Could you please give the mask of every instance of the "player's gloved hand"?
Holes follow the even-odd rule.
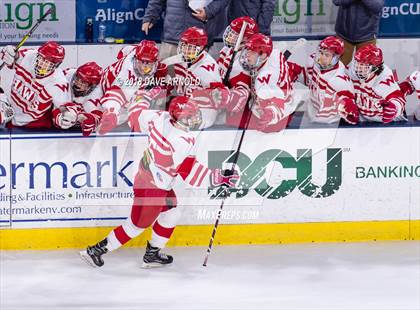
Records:
[[[87,137],[91,135],[96,129],[99,123],[100,117],[98,114],[88,113],[85,112],[81,114],[80,113],[79,118],[80,125],[82,132],[83,136]]]
[[[233,88],[231,91],[231,95],[229,99],[230,103],[230,112],[233,113],[237,113],[243,111],[248,101],[249,95],[249,91],[245,89],[237,89]]]
[[[53,110],[53,118],[55,126],[62,129],[68,129],[72,127],[77,123],[78,115],[80,111],[80,106],[74,103],[66,103],[57,108]]]
[[[338,104],[337,110],[340,117],[350,124],[354,125],[358,123],[359,119],[359,112],[358,108],[353,99],[346,97],[345,96]]]
[[[264,132],[268,132],[267,131],[268,126],[274,123],[275,123],[276,117],[274,110],[272,108],[266,107],[267,108],[260,109],[260,115],[258,119],[257,128],[257,130]]]
[[[12,119],[14,116],[14,111],[9,102],[6,95],[4,93],[0,93],[0,125],[7,123],[12,120]]]
[[[382,101],[381,104],[383,107],[383,114],[382,119],[383,123],[389,123],[393,121],[396,116],[397,116],[398,112],[397,106],[393,103],[392,102]]]
[[[7,65],[8,66],[12,66],[14,63],[16,59],[16,54],[15,47],[11,45],[7,45],[0,50],[0,65],[3,63]]]
[[[226,107],[229,101],[229,97],[230,93],[228,88],[224,87],[218,87],[211,90],[211,94],[212,100],[217,108],[222,108]]]
[[[214,169],[211,173],[210,175],[211,185],[215,187],[235,187],[237,182],[239,179],[239,175],[237,171],[229,169],[225,170],[218,169]]]
[[[414,91],[415,90],[411,82],[407,79],[399,84],[399,86],[404,96],[405,97],[412,94]]]
[[[114,108],[111,108],[103,113],[98,129],[98,133],[101,135],[104,135],[109,132],[117,126],[118,121],[118,117],[116,113],[115,112]]]

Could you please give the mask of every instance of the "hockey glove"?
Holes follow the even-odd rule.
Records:
[[[14,111],[9,102],[8,101],[7,97],[5,94],[1,93],[0,96],[0,125],[5,124],[12,120],[12,119],[14,116]]]
[[[383,107],[383,114],[382,119],[383,123],[388,123],[392,122],[397,115],[398,114],[398,110],[395,104],[391,102],[382,101],[381,104]]]
[[[79,119],[82,132],[83,136],[87,137],[91,135],[96,129],[99,123],[101,117],[99,114],[95,113],[83,113],[79,115]]]
[[[347,123],[354,125],[358,123],[359,119],[359,111],[356,104],[355,103],[351,98],[345,97],[339,103],[337,109],[339,116],[344,119]]]
[[[10,67],[14,64],[17,55],[16,54],[15,47],[11,45],[7,45],[0,50],[0,65],[3,63]]]
[[[215,169],[211,172],[210,176],[211,184],[214,187],[235,187],[237,182],[239,179],[239,175],[237,171],[235,170],[228,169],[228,170]]]
[[[407,79],[399,84],[399,86],[404,96],[405,97],[412,94],[414,91],[415,90],[412,84],[409,79]]]
[[[111,108],[103,113],[102,118],[99,125],[98,133],[101,135],[105,135],[117,126],[118,120],[117,114],[114,112],[114,108]]]

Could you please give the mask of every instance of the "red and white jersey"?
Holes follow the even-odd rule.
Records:
[[[416,71],[414,71],[408,78],[416,93],[419,100],[420,100],[420,71],[418,70]]]
[[[177,95],[182,95],[194,98],[199,104],[203,121],[200,128],[207,128],[211,126],[215,123],[218,113],[219,106],[212,98],[211,93],[211,89],[222,85],[222,80],[219,71],[219,67],[217,63],[205,50],[192,65],[184,62],[174,65],[175,76],[173,82]],[[206,88],[210,90],[203,93]]]
[[[11,87],[10,98],[10,102],[15,112],[12,124],[16,126],[24,126],[34,122],[39,121],[40,127],[45,127],[40,124],[49,124],[51,117],[50,113],[53,108],[57,108],[71,101],[69,88],[69,84],[64,75],[62,70],[58,68],[51,74],[42,78],[36,78],[34,69],[35,65],[35,60],[37,56],[37,50],[31,49],[25,49],[18,52],[19,57],[13,66],[15,73]]]
[[[224,46],[221,50],[219,56],[220,57],[216,60],[219,66],[220,77],[224,78],[227,71],[230,63],[231,63],[234,51],[234,49],[226,46]],[[239,58],[239,53],[237,53],[235,59],[235,60]]]
[[[361,120],[369,121],[382,122],[383,108],[383,102],[391,102],[395,104],[398,110],[395,120],[397,121],[406,119],[403,114],[406,102],[398,84],[394,77],[392,70],[388,66],[384,65],[383,71],[378,75],[375,74],[367,80],[362,81],[351,76],[354,87],[356,101],[357,107],[358,105]]]
[[[91,113],[94,111],[102,111],[102,108],[100,104],[100,101],[103,95],[102,87],[98,84],[90,93],[85,96],[76,97],[73,92],[70,86],[71,102],[78,104],[84,112]],[[71,85],[72,81],[77,69],[75,68],[68,68],[63,71],[69,85]]]
[[[312,122],[327,123],[332,123],[341,121],[337,110],[338,104],[342,98],[347,97],[354,100],[354,90],[352,82],[347,73],[346,67],[339,61],[333,68],[326,70],[320,70],[319,66],[316,65],[314,60],[315,54],[310,56],[301,76],[300,81],[308,87],[310,91],[310,95],[309,102],[307,102],[307,113]]]
[[[130,103],[134,95],[138,89],[144,89],[149,87],[157,82],[166,78],[167,73],[167,69],[166,65],[159,63],[156,71],[154,77],[150,78],[142,78],[136,71],[134,64],[135,49],[133,46],[131,52],[124,51],[121,56],[122,58],[105,69],[101,83],[104,94],[101,100],[101,103],[105,109],[113,108],[117,111],[119,111],[121,107],[126,107],[127,104]]]
[[[252,111],[253,113],[258,116],[259,102],[271,100],[279,111],[280,115],[276,116],[281,119],[293,113],[297,107],[299,100],[294,97],[293,88],[294,76],[290,73],[291,69],[283,53],[275,49],[271,54],[267,61],[257,70],[257,74],[253,80],[251,92],[257,104],[253,104]]]
[[[189,185],[198,187],[209,182],[209,178],[211,170],[199,163],[195,158],[195,146],[196,138],[192,132],[187,132],[176,127],[172,124],[169,113],[164,111],[143,110],[139,117],[139,122],[141,131],[148,134],[148,146],[145,155],[148,159],[149,163],[149,168],[153,176],[154,181],[157,187],[164,190],[169,190],[173,187],[175,180],[178,175],[182,177]]]

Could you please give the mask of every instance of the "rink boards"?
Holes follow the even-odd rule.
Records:
[[[226,244],[377,240],[399,240],[420,239],[420,127],[308,128],[302,122],[299,129],[288,129],[280,133],[267,134],[247,131],[238,163],[242,178],[237,188],[226,201],[216,242]],[[140,157],[146,146],[147,135],[118,132],[108,136],[84,138],[79,133],[58,133],[40,134],[18,133],[10,135],[4,132],[0,138],[0,249],[49,248],[67,248],[82,247],[106,235],[111,227],[121,224],[129,214],[132,197],[132,182]],[[171,245],[204,245],[208,242],[221,200],[216,191],[205,186],[195,189],[187,186],[180,180],[175,188],[183,215],[171,241]],[[217,129],[197,133],[197,159],[212,168],[228,168],[239,136],[235,130]],[[130,245],[144,244],[144,237],[134,241]]]

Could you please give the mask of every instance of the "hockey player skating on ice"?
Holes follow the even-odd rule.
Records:
[[[248,126],[249,129],[254,129],[266,132],[277,132],[284,128],[287,124],[289,116],[294,112],[299,102],[293,91],[293,84],[297,77],[297,73],[293,72],[293,68],[289,65],[285,56],[280,50],[273,50],[272,38],[262,34],[255,34],[249,40],[240,54],[239,62],[244,70],[250,72],[251,78],[250,84],[251,95],[247,105],[244,106],[243,111],[239,110],[235,113],[228,114],[226,124],[231,126],[243,128],[246,124],[240,122],[247,118],[242,117],[243,113],[252,113]],[[237,83],[231,81],[236,79],[233,72],[230,78],[231,84]],[[241,75],[244,79],[243,82],[246,82],[245,75]],[[241,74],[238,70],[238,79]]]
[[[39,49],[22,49],[16,55],[14,46],[5,46],[0,52],[0,64],[4,62],[8,68],[15,71],[9,98],[9,101],[14,111],[15,115],[11,122],[13,126],[18,126],[30,128],[50,128],[53,124],[58,127],[64,129],[68,129],[76,123],[77,113],[72,107],[69,89],[69,84],[64,75],[62,70],[58,68],[65,56],[65,51],[63,47],[55,42],[51,41],[44,44]],[[52,119],[52,109],[61,109]]]
[[[191,186],[202,186],[209,182],[213,186],[234,186],[239,177],[235,172],[229,175],[224,175],[220,169],[211,170],[199,163],[194,156],[195,136],[189,129],[198,128],[201,122],[201,114],[196,103],[184,95],[173,99],[170,103],[168,112],[163,111],[143,110],[139,115],[139,122],[141,131],[148,134],[148,146],[139,165],[139,169],[134,181],[134,200],[130,215],[123,225],[117,227],[103,240],[81,252],[81,257],[93,267],[104,265],[102,255],[115,250],[142,233],[147,227],[152,226],[152,239],[147,245],[146,252],[143,258],[143,267],[166,265],[172,263],[173,257],[160,252],[171,236],[180,215],[175,192],[172,188],[178,175]]]
[[[100,119],[102,115],[102,109],[100,105],[100,101],[103,95],[102,89],[100,83],[103,72],[102,68],[94,62],[88,62],[77,68],[70,68],[63,71],[70,85],[70,89],[72,101],[78,108],[78,112],[77,119],[84,136],[88,136],[93,132],[99,124]]]
[[[229,91],[223,84],[219,71],[219,67],[217,63],[205,50],[208,40],[206,32],[202,29],[195,27],[191,27],[182,33],[178,47],[178,54],[182,55],[183,62],[174,65],[175,76],[174,83],[175,90],[177,95],[192,97],[199,105],[203,119],[200,129],[211,127],[215,122],[220,111],[224,108],[229,96]]]
[[[132,101],[134,96],[139,89],[148,90],[155,95],[161,97],[166,98],[167,94],[165,85],[158,83],[167,76],[167,66],[158,61],[159,50],[157,45],[154,41],[143,40],[136,46],[127,51],[127,49],[120,53],[120,59],[106,69],[101,83],[104,94],[101,100],[102,107],[104,110],[99,130],[102,135],[110,131],[119,124],[124,123],[128,114],[128,104]],[[157,98],[149,98],[151,101]]]
[[[342,40],[333,36],[329,36],[321,41],[319,45],[316,53],[311,55],[306,65],[302,70],[299,80],[310,89],[310,97],[307,106],[307,113],[310,120],[314,122],[325,123],[332,123],[339,122],[341,117],[350,124],[357,124],[359,119],[359,113],[355,101],[353,85],[345,67],[339,60],[344,51],[344,44]]]
[[[406,120],[404,115],[406,102],[398,84],[394,77],[392,70],[384,64],[382,50],[373,44],[369,44],[356,51],[353,61],[350,64],[350,76],[353,82],[356,100],[360,116],[360,120],[387,123],[394,121],[401,121]]]
[[[405,97],[412,94],[416,94],[417,96],[418,102],[417,107],[414,112],[414,115],[417,120],[420,120],[420,71],[418,70],[416,71],[415,71],[402,82],[399,84],[400,88],[403,93]]]

